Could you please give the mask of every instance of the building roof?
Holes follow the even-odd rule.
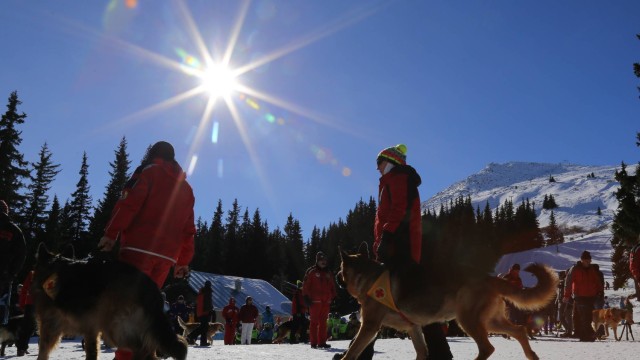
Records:
[[[247,297],[251,296],[255,305],[260,313],[265,311],[266,306],[269,306],[274,316],[290,316],[292,304],[290,300],[268,282],[264,280],[221,275],[196,271],[191,271],[188,281],[190,287],[197,293],[204,285],[205,281],[211,281],[213,292],[213,303],[215,310],[220,310],[227,305],[231,297],[235,298],[238,309],[245,303]]]

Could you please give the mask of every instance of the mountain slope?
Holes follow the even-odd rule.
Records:
[[[565,232],[565,243],[557,246],[552,246],[502,256],[495,269],[496,273],[504,272],[514,263],[542,262],[551,266],[558,271],[565,270],[576,262],[583,250],[588,250],[592,253],[593,263],[599,264],[607,280],[611,283],[611,233],[609,228],[617,208],[615,193],[619,186],[618,182],[614,180],[615,166],[586,166],[563,163],[553,164],[522,162],[511,162],[503,164],[491,163],[484,169],[438,193],[422,204],[423,211],[429,210],[438,212],[442,203],[446,206],[460,196],[470,197],[474,207],[483,210],[487,202],[493,211],[507,200],[512,200],[516,207],[524,200],[528,199],[535,207],[540,227],[548,226],[550,211],[541,208],[545,195],[552,195],[559,207],[553,210],[557,223]],[[528,287],[535,282],[535,278],[523,274],[523,280]],[[556,182],[548,181],[552,175]],[[599,207],[602,215],[596,214]]]
[[[557,223],[569,227],[579,227],[586,231],[602,227],[610,224],[617,208],[615,193],[620,184],[614,180],[615,166],[585,166],[562,163],[556,164],[517,162],[511,162],[503,164],[490,163],[485,169],[441,191],[422,204],[423,211],[428,209],[438,211],[441,204],[448,205],[451,200],[461,196],[470,196],[474,206],[483,210],[487,201],[493,210],[506,201],[511,199],[516,207],[524,200],[529,199],[535,206],[540,227],[548,226],[550,212],[541,208],[545,195],[553,195],[559,207],[554,210]],[[599,207],[603,215],[596,215]],[[552,175],[556,182],[548,181]],[[587,178],[592,172],[595,178]]]

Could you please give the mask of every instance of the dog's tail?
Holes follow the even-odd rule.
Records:
[[[186,341],[182,336],[176,335],[167,317],[163,315],[154,319],[155,324],[150,327],[151,336],[156,344],[155,348],[164,356],[169,356],[177,360],[186,360],[188,345]]]
[[[555,296],[558,282],[558,277],[555,271],[549,267],[543,264],[533,263],[526,267],[524,270],[531,273],[537,278],[538,282],[534,287],[529,288],[519,289],[510,284],[505,279],[494,278],[498,291],[503,297],[507,299],[519,309],[532,311],[540,309],[546,306]]]

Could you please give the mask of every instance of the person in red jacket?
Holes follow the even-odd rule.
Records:
[[[235,345],[235,337],[237,325],[239,309],[235,304],[235,300],[232,296],[227,305],[223,308],[222,315],[225,320],[224,345]]]
[[[36,328],[35,311],[33,301],[31,294],[31,285],[33,280],[34,272],[32,269],[26,276],[23,282],[21,291],[19,295],[19,305],[23,312],[23,318],[20,325],[18,333],[18,338],[16,342],[17,356],[24,356],[27,352],[29,345],[29,341]]]
[[[195,227],[193,207],[195,201],[192,189],[186,180],[186,175],[176,161],[173,146],[167,142],[160,141],[149,148],[143,159],[142,163],[127,182],[120,198],[114,207],[111,218],[97,247],[103,251],[111,251],[117,239],[120,239],[119,260],[134,266],[146,274],[161,288],[171,268],[174,267],[174,277],[179,278],[186,276],[189,270],[188,266],[193,256]],[[119,350],[115,354],[117,360],[130,359],[132,353]]]
[[[207,280],[196,297],[196,315],[201,325],[187,337],[190,343],[194,343],[200,334],[200,346],[206,346],[210,345],[207,338],[207,331],[209,324],[212,319],[213,310],[212,287],[212,283]]]
[[[629,269],[634,281],[635,289],[635,295],[636,299],[640,300],[640,235],[638,238],[638,242],[634,245],[630,251],[629,256]]]
[[[312,348],[328,348],[331,346],[326,343],[327,339],[327,321],[330,309],[330,303],[336,295],[333,273],[327,267],[327,260],[326,255],[322,252],[316,253],[316,264],[307,270],[303,283],[303,295],[306,301],[309,306],[310,320],[309,330],[310,344]]]
[[[568,303],[572,295],[574,299],[574,308],[573,312],[574,322],[574,334],[579,337],[580,341],[595,341],[595,336],[594,331],[591,325],[592,317],[592,313],[597,296],[604,290],[598,272],[595,267],[591,265],[591,256],[589,251],[584,251],[581,255],[581,259],[568,271],[565,281],[564,303]]]
[[[253,304],[253,300],[251,296],[247,296],[245,303],[240,309],[238,314],[238,318],[241,323],[241,345],[250,345],[251,343],[253,328],[259,314],[257,307]]]
[[[421,263],[422,232],[420,202],[418,187],[421,183],[421,178],[413,167],[407,165],[406,160],[407,147],[403,144],[381,150],[377,157],[377,168],[381,175],[379,182],[378,205],[375,220],[373,249],[377,260],[391,266],[395,264],[404,264],[408,261],[414,261],[417,265]]]
[[[308,342],[306,320],[306,316],[308,309],[303,293],[303,282],[299,280],[297,282],[297,289],[292,298],[292,319],[289,342],[291,344],[297,344],[299,341],[304,343]],[[300,328],[299,340],[296,336]]]
[[[523,289],[523,284],[522,280],[520,276],[520,266],[518,263],[514,263],[506,274],[502,274],[498,276],[505,279],[509,284],[518,289]],[[512,322],[517,325],[526,325],[526,313],[520,310],[515,307],[509,302],[505,300],[507,307],[508,318]]]

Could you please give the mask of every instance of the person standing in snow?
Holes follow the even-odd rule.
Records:
[[[378,205],[374,227],[374,240],[373,249],[376,259],[386,265],[392,271],[412,263],[425,267],[422,257],[422,248],[427,245],[422,235],[420,200],[418,188],[421,184],[421,178],[415,169],[406,163],[407,146],[402,144],[380,150],[376,159],[377,169],[381,175],[379,182]],[[454,358],[451,351],[441,324],[436,322],[423,327],[423,331],[429,350],[429,360],[434,359],[445,360]],[[374,354],[375,338],[361,354],[360,359],[370,359]],[[335,354],[334,359],[339,358],[342,354]]]
[[[637,242],[630,251],[629,256],[629,269],[634,281],[635,293],[636,300],[640,300],[640,237],[639,235]]]
[[[209,344],[207,337],[207,332],[209,323],[212,319],[213,310],[212,285],[211,281],[207,280],[204,285],[200,290],[196,298],[196,315],[201,325],[189,335],[189,342],[195,342],[199,334],[200,336],[200,346],[208,346]]]
[[[373,252],[377,260],[384,263],[388,266],[405,265],[408,260],[420,265],[422,248],[422,230],[419,192],[418,187],[421,183],[421,178],[413,167],[407,165],[406,160],[407,147],[403,143],[383,150],[377,156],[377,169],[380,173],[378,196],[378,206],[375,219]]]
[[[235,337],[237,325],[238,317],[239,310],[235,304],[235,298],[231,297],[227,305],[223,308],[222,315],[225,320],[224,345],[235,345]]]
[[[327,268],[327,257],[323,252],[319,251],[316,255],[316,264],[307,270],[303,283],[303,288],[302,292],[305,300],[309,307],[310,319],[309,332],[310,344],[312,348],[330,348],[330,345],[326,343],[327,339],[327,321],[330,310],[331,301],[335,298],[336,292],[333,273]]]
[[[514,263],[506,274],[504,274],[498,276],[506,280],[509,284],[518,289],[523,289],[523,283],[520,277],[520,264]],[[525,313],[516,308],[511,304],[509,302],[505,301],[507,305],[507,311],[509,319],[511,322],[517,325],[526,325],[524,318],[525,317]]]
[[[303,282],[299,280],[297,282],[297,288],[292,298],[292,313],[291,328],[289,338],[289,344],[297,344],[299,341],[304,343],[308,341],[306,325],[306,314],[308,310],[302,291],[303,291]],[[300,340],[295,336],[300,328]]]
[[[580,260],[570,269],[566,279],[564,298],[565,303],[573,296],[574,302],[574,331],[581,341],[591,342],[595,341],[595,334],[591,325],[592,319],[592,314],[597,298],[603,290],[603,285],[598,272],[595,267],[591,265],[591,256],[589,251],[583,251]]]
[[[3,325],[7,324],[9,318],[11,306],[11,292],[14,279],[23,266],[26,255],[26,245],[24,237],[19,227],[10,219],[8,206],[4,200],[0,200],[0,324]]]
[[[259,314],[257,307],[253,304],[253,300],[251,296],[247,296],[245,303],[240,309],[238,314],[238,318],[241,323],[241,345],[249,345],[251,344],[253,328]]]
[[[176,278],[183,278],[189,273],[188,266],[193,256],[195,227],[193,209],[195,200],[191,186],[186,182],[186,175],[176,161],[173,146],[167,142],[161,141],[156,143],[148,149],[141,164],[125,185],[121,197],[114,207],[111,218],[97,247],[102,251],[111,251],[119,238],[120,244],[118,256],[120,261],[133,265],[152,279],[158,287],[162,287],[172,267]],[[130,351],[118,349],[115,355],[116,360],[130,359],[132,355]]]

